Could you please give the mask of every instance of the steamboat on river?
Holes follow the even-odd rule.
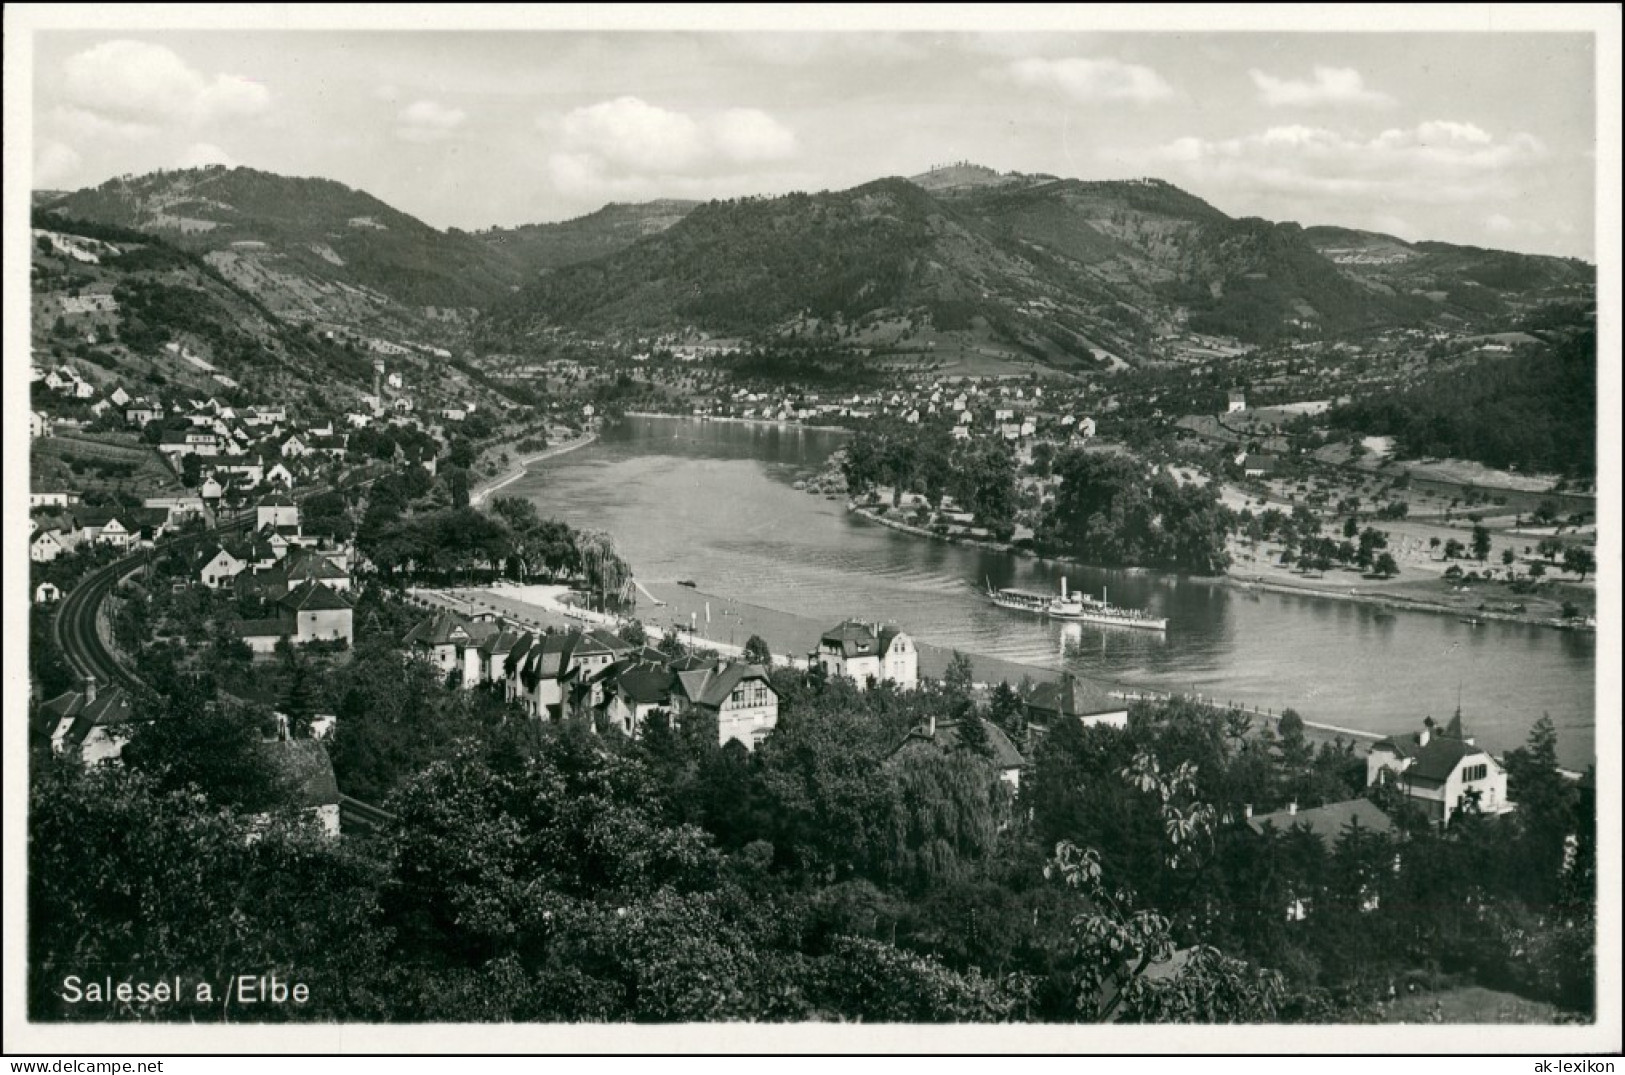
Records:
[[[1116,607],[1109,604],[1104,587],[1100,601],[1081,591],[1069,592],[1064,576],[1059,596],[1012,588],[994,589],[989,581],[987,595],[997,607],[1048,616],[1060,620],[1109,626],[1166,631],[1167,620],[1138,609]]]

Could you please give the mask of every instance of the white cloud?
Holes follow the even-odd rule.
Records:
[[[736,176],[754,166],[787,160],[798,151],[794,132],[764,111],[742,108],[695,115],[662,108],[630,95],[573,110],[557,126],[558,148],[548,160],[553,179],[559,189],[576,195],[596,191],[626,196],[648,191],[689,191],[719,177]]]
[[[1410,128],[1385,130],[1371,138],[1322,127],[1288,124],[1239,138],[1215,140],[1187,137],[1165,144],[1149,154],[1116,153],[1116,157],[1154,168],[1169,167],[1200,183],[1247,191],[1330,196],[1366,196],[1419,204],[1467,203],[1478,199],[1520,197],[1533,167],[1549,155],[1541,140],[1523,132],[1499,139],[1473,124],[1431,120]]]
[[[235,167],[238,161],[218,146],[211,143],[195,143],[183,151],[176,163],[176,167],[184,169],[204,167],[210,165],[224,165],[228,167]]]
[[[49,141],[42,144],[36,152],[34,165],[33,182],[35,189],[51,190],[74,185],[83,162],[80,154],[71,147],[60,142]]]
[[[61,136],[76,142],[115,140],[132,142],[146,140],[160,133],[160,128],[151,124],[124,120],[110,119],[88,110],[71,106],[60,106],[51,110],[47,117],[47,126]]]
[[[1278,78],[1255,68],[1248,73],[1258,91],[1260,102],[1272,107],[1317,107],[1350,105],[1361,106],[1381,106],[1393,103],[1389,95],[1366,88],[1361,73],[1357,69],[1315,66],[1312,80],[1306,81]]]
[[[1128,102],[1144,104],[1169,99],[1175,95],[1173,87],[1152,68],[1108,58],[1100,59],[1072,57],[1057,59],[1027,58],[1013,61],[1002,70],[1005,77],[1023,87],[1057,90],[1080,102]]]
[[[666,170],[680,173],[699,163],[704,154],[704,139],[700,124],[686,114],[654,106],[636,97],[623,97],[577,109],[564,117],[561,134],[566,148],[584,156],[591,156],[608,166],[643,172]]]
[[[404,140],[414,142],[432,142],[450,137],[465,121],[468,115],[461,109],[442,105],[430,100],[419,100],[402,109],[397,118],[397,134]]]
[[[211,79],[189,65],[177,53],[161,46],[130,40],[107,41],[70,56],[63,65],[65,95],[74,105],[104,118],[144,124],[183,123],[197,124],[258,114],[268,109],[271,95],[264,85],[239,76],[218,73]]]
[[[724,157],[734,162],[747,163],[785,159],[795,153],[795,137],[789,129],[764,112],[756,109],[731,109],[720,114],[710,124],[711,141]]]

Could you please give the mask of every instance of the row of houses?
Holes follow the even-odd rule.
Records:
[[[779,699],[765,667],[740,660],[690,656],[674,659],[656,649],[632,643],[602,628],[546,633],[517,629],[492,616],[465,616],[450,610],[438,612],[412,629],[402,641],[410,651],[429,662],[454,685],[467,689],[489,684],[535,719],[553,721],[584,716],[633,738],[640,737],[657,713],[668,715],[675,728],[700,713],[716,721],[719,745],[735,740],[751,750],[777,725]]]

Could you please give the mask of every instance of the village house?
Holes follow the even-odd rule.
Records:
[[[322,583],[306,581],[277,601],[278,615],[271,619],[241,622],[238,629],[241,636],[255,653],[272,653],[283,638],[295,646],[316,642],[342,642],[353,645],[353,607],[345,597]]]
[[[163,410],[160,404],[143,399],[134,401],[125,407],[124,416],[127,424],[137,427],[143,427],[149,423],[163,419]]]
[[[41,583],[34,589],[33,604],[51,604],[60,600],[62,595],[61,589],[53,583],[46,581]]]
[[[1036,687],[1026,701],[1026,714],[1029,723],[1045,729],[1056,727],[1064,719],[1075,719],[1085,727],[1127,728],[1129,705],[1125,700],[1113,697],[1099,684],[1081,679],[1070,673],[1065,673],[1059,682],[1043,683]]]
[[[248,566],[223,546],[217,545],[211,549],[205,546],[193,560],[193,574],[202,585],[210,589],[218,589],[229,583]]]
[[[658,712],[672,713],[673,673],[666,667],[664,655],[658,651],[646,650],[637,655],[615,663],[601,673],[603,702],[601,709],[606,726],[615,728],[631,738],[639,738],[652,715]]]
[[[887,758],[887,764],[893,764],[906,757],[928,751],[946,754],[971,749],[964,739],[963,725],[958,721],[938,721],[933,715],[924,726],[915,726]],[[1014,791],[1019,790],[1021,773],[1027,762],[1000,726],[982,718],[972,716],[965,719],[978,721],[982,726],[987,743],[986,759],[998,773],[1000,779]]]
[[[809,665],[819,667],[830,677],[847,676],[862,689],[884,680],[895,684],[902,689],[913,689],[918,684],[917,651],[910,637],[894,626],[880,626],[848,620],[825,632],[820,639],[818,649],[809,655]]]
[[[292,804],[312,816],[326,836],[334,838],[340,835],[340,794],[330,756],[324,742],[318,738],[289,739],[284,734],[275,739],[262,741],[260,749],[285,786],[291,789]],[[257,815],[262,824],[269,821],[269,815]]]
[[[135,710],[128,697],[122,690],[115,688],[99,692],[94,676],[86,678],[81,690],[67,692],[40,705],[33,731],[37,742],[48,745],[55,754],[74,756],[87,765],[116,760],[122,752],[135,717]]]
[[[514,645],[509,654],[504,678],[506,699],[519,704],[535,719],[558,720],[564,716],[564,705],[567,689],[576,672],[570,665],[570,655],[577,633],[543,634],[525,633]]]
[[[1267,814],[1253,815],[1251,806],[1245,807],[1245,823],[1259,837],[1301,828],[1313,833],[1329,853],[1335,849],[1338,841],[1347,830],[1358,829],[1372,834],[1391,835],[1397,831],[1389,816],[1368,800],[1361,798],[1302,809],[1293,801],[1286,809]],[[1303,921],[1312,910],[1313,898],[1309,893],[1293,892],[1287,895],[1285,916],[1288,921]],[[1373,893],[1362,901],[1362,910],[1377,910],[1379,898]]]
[[[754,750],[777,724],[779,700],[765,669],[758,665],[722,660],[707,667],[676,672],[671,689],[673,712],[679,722],[692,713],[704,713],[717,720],[719,746],[736,739],[748,750]]]
[[[35,529],[31,535],[29,547],[31,562],[50,563],[68,550],[60,531],[54,529]]]
[[[50,416],[36,410],[30,412],[30,437],[35,438],[51,437],[52,433],[53,421]]]
[[[286,495],[272,494],[261,499],[256,506],[256,515],[255,530],[262,530],[268,526],[275,528],[292,527],[297,531],[300,522],[298,504]]]
[[[1259,452],[1243,455],[1241,464],[1243,471],[1244,477],[1252,478],[1273,476],[1279,468],[1279,461],[1277,457],[1268,453]]]
[[[237,555],[246,565],[256,563],[253,573],[238,575],[234,589],[241,595],[258,594],[267,601],[276,602],[306,583],[318,583],[338,593],[351,591],[352,582],[348,572],[324,553],[284,542],[279,548],[282,535],[274,531],[266,531],[260,538],[269,549],[272,561],[268,567],[258,567],[257,561],[249,561],[246,556]]]
[[[91,544],[106,544],[125,549],[135,541],[137,528],[132,525],[126,525],[115,513],[105,510],[84,509],[73,514],[76,528],[83,536],[82,540]]]
[[[449,610],[443,610],[409,630],[403,641],[409,651],[430,663],[440,675],[449,679],[455,672],[458,687],[469,689],[487,680],[488,666],[481,654],[479,646],[501,633],[502,627],[494,621],[484,620],[477,621]]]
[[[1367,786],[1389,781],[1425,812],[1429,819],[1443,828],[1457,812],[1476,802],[1477,811],[1492,816],[1507,813],[1516,808],[1507,798],[1507,774],[1499,762],[1464,733],[1459,710],[1441,731],[1429,717],[1420,732],[1407,736],[1393,736],[1374,743],[1367,756]]]
[[[29,508],[44,507],[64,507],[78,504],[81,499],[77,492],[29,492]]]

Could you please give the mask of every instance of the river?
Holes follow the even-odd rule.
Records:
[[[1520,745],[1543,712],[1555,722],[1564,767],[1582,769],[1594,759],[1596,642],[1593,634],[1498,622],[1472,628],[1447,615],[1400,611],[1384,619],[1370,606],[1282,594],[1251,594],[1206,581],[1147,572],[1081,569],[905,535],[847,513],[843,504],[791,488],[820,467],[845,434],[794,426],[696,421],[678,418],[632,418],[604,433],[598,442],[537,467],[503,491],[532,498],[544,515],[608,531],[643,583],[667,597],[682,596],[677,579],[699,584],[685,609],[716,601],[711,637],[728,640],[728,615],[784,649],[810,650],[820,629],[847,617],[897,623],[923,644],[971,654],[983,679],[1031,669],[1032,679],[1052,678],[1059,669],[1155,690],[1192,692],[1276,711],[1293,706],[1308,720],[1376,733],[1413,731],[1427,714],[1443,721],[1460,703],[1468,732],[1497,753]],[[1169,618],[1167,635],[1051,621],[995,608],[980,595],[986,585],[1055,590],[1064,575],[1069,584]]]

